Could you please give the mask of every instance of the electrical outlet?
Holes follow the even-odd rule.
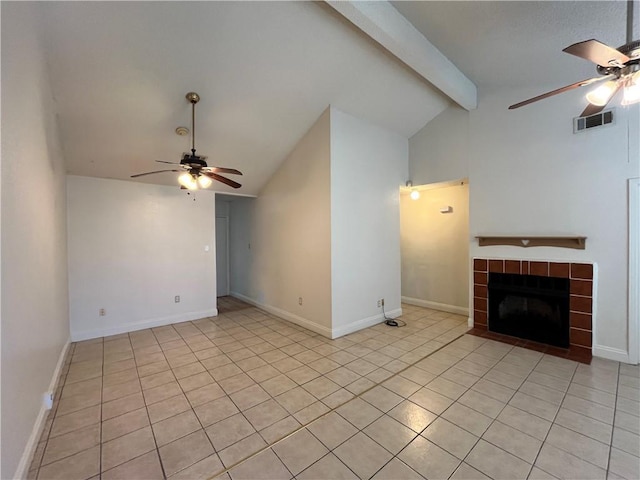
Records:
[[[381,300],[379,300],[381,299],[377,300],[377,306],[379,309],[382,305],[381,304]]]
[[[174,299],[175,304],[176,303],[180,303],[180,296],[178,295],[176,295]]]
[[[50,410],[52,409],[54,396],[52,392],[45,392],[43,396],[43,405],[45,409],[46,410]]]
[[[299,297],[298,301],[299,305],[302,305],[303,304],[303,300],[302,297]]]
[[[385,303],[384,297],[383,299],[382,297],[381,302],[382,307],[384,307]]]
[[[100,308],[99,311],[99,316],[105,316],[106,314],[106,310],[104,308]]]

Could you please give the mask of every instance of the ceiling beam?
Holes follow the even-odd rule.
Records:
[[[324,0],[332,7],[366,34],[386,49],[456,103],[466,110],[471,110],[477,108],[477,87],[419,31],[387,1],[346,1]]]

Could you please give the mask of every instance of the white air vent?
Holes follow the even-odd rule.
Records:
[[[585,117],[578,117],[574,118],[574,133],[581,132],[590,129],[614,124],[614,109],[608,109],[596,114]]]

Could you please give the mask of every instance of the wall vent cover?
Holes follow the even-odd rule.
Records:
[[[596,114],[585,117],[578,117],[574,118],[574,133],[581,132],[590,129],[614,124],[614,109],[609,109]]]

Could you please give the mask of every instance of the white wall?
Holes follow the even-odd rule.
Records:
[[[456,185],[444,184],[436,184],[420,191],[420,198],[416,200],[411,199],[408,191],[402,193],[400,199],[402,270],[402,293],[403,301],[422,306],[468,315],[469,295],[469,195],[468,184],[462,182]],[[440,213],[442,207],[452,206],[452,213]]]
[[[247,253],[251,243],[250,273],[244,274],[241,282],[234,272],[232,279],[232,290],[249,300],[266,307],[275,313],[325,335],[330,335],[331,327],[330,175],[329,114],[328,109],[319,118],[284,161],[262,190],[255,202],[245,201],[247,215],[251,212],[251,227],[244,227],[245,236],[249,231],[251,237],[240,242],[242,252],[237,252],[238,217],[236,209],[232,209],[233,258]],[[232,270],[238,269],[238,263],[232,263]],[[299,306],[299,296],[303,299]]]
[[[69,292],[72,339],[91,338],[216,315],[215,244],[215,201],[213,191],[201,191],[191,195],[173,186],[163,186],[123,181],[74,176],[68,176]],[[101,308],[106,310],[106,316],[98,316]],[[173,302],[176,295],[180,295],[180,303]]]
[[[409,139],[409,177],[415,185],[430,184],[464,178],[468,178],[469,166],[469,112],[459,107],[452,105],[423,127],[424,128]]]
[[[487,234],[512,235],[587,235],[586,250],[551,248],[479,247],[473,238],[471,242],[470,257],[483,257],[537,259],[594,262],[598,265],[597,292],[595,319],[594,354],[622,360],[626,360],[628,319],[627,310],[628,233],[627,226],[627,179],[640,176],[638,105],[628,108],[616,107],[616,125],[576,134],[572,131],[572,120],[584,107],[584,91],[574,91],[512,111],[507,108],[510,103],[535,95],[540,90],[482,91],[479,108],[449,124],[449,133],[439,130],[435,136],[439,143],[468,142],[470,197],[470,235]],[[428,172],[431,161],[438,164],[446,160],[446,155],[426,161],[427,155],[412,154],[412,171]],[[469,139],[460,136],[468,124]],[[423,177],[414,177],[414,184],[423,182]],[[427,162],[421,166],[413,162]],[[426,140],[423,148],[429,148]]]
[[[377,300],[384,297],[386,313],[400,314],[400,243],[399,186],[404,184],[408,175],[408,139],[331,108],[331,262],[333,335],[338,336],[380,321],[382,311],[377,306]]]
[[[1,253],[1,414],[2,424],[0,477],[5,479],[27,473],[30,449],[34,447],[45,412],[41,410],[43,395],[52,385],[56,368],[69,337],[67,279],[65,196],[65,172],[58,139],[53,100],[40,42],[34,33],[38,31],[38,23],[32,4],[15,2],[1,4],[2,27],[2,80]]]

